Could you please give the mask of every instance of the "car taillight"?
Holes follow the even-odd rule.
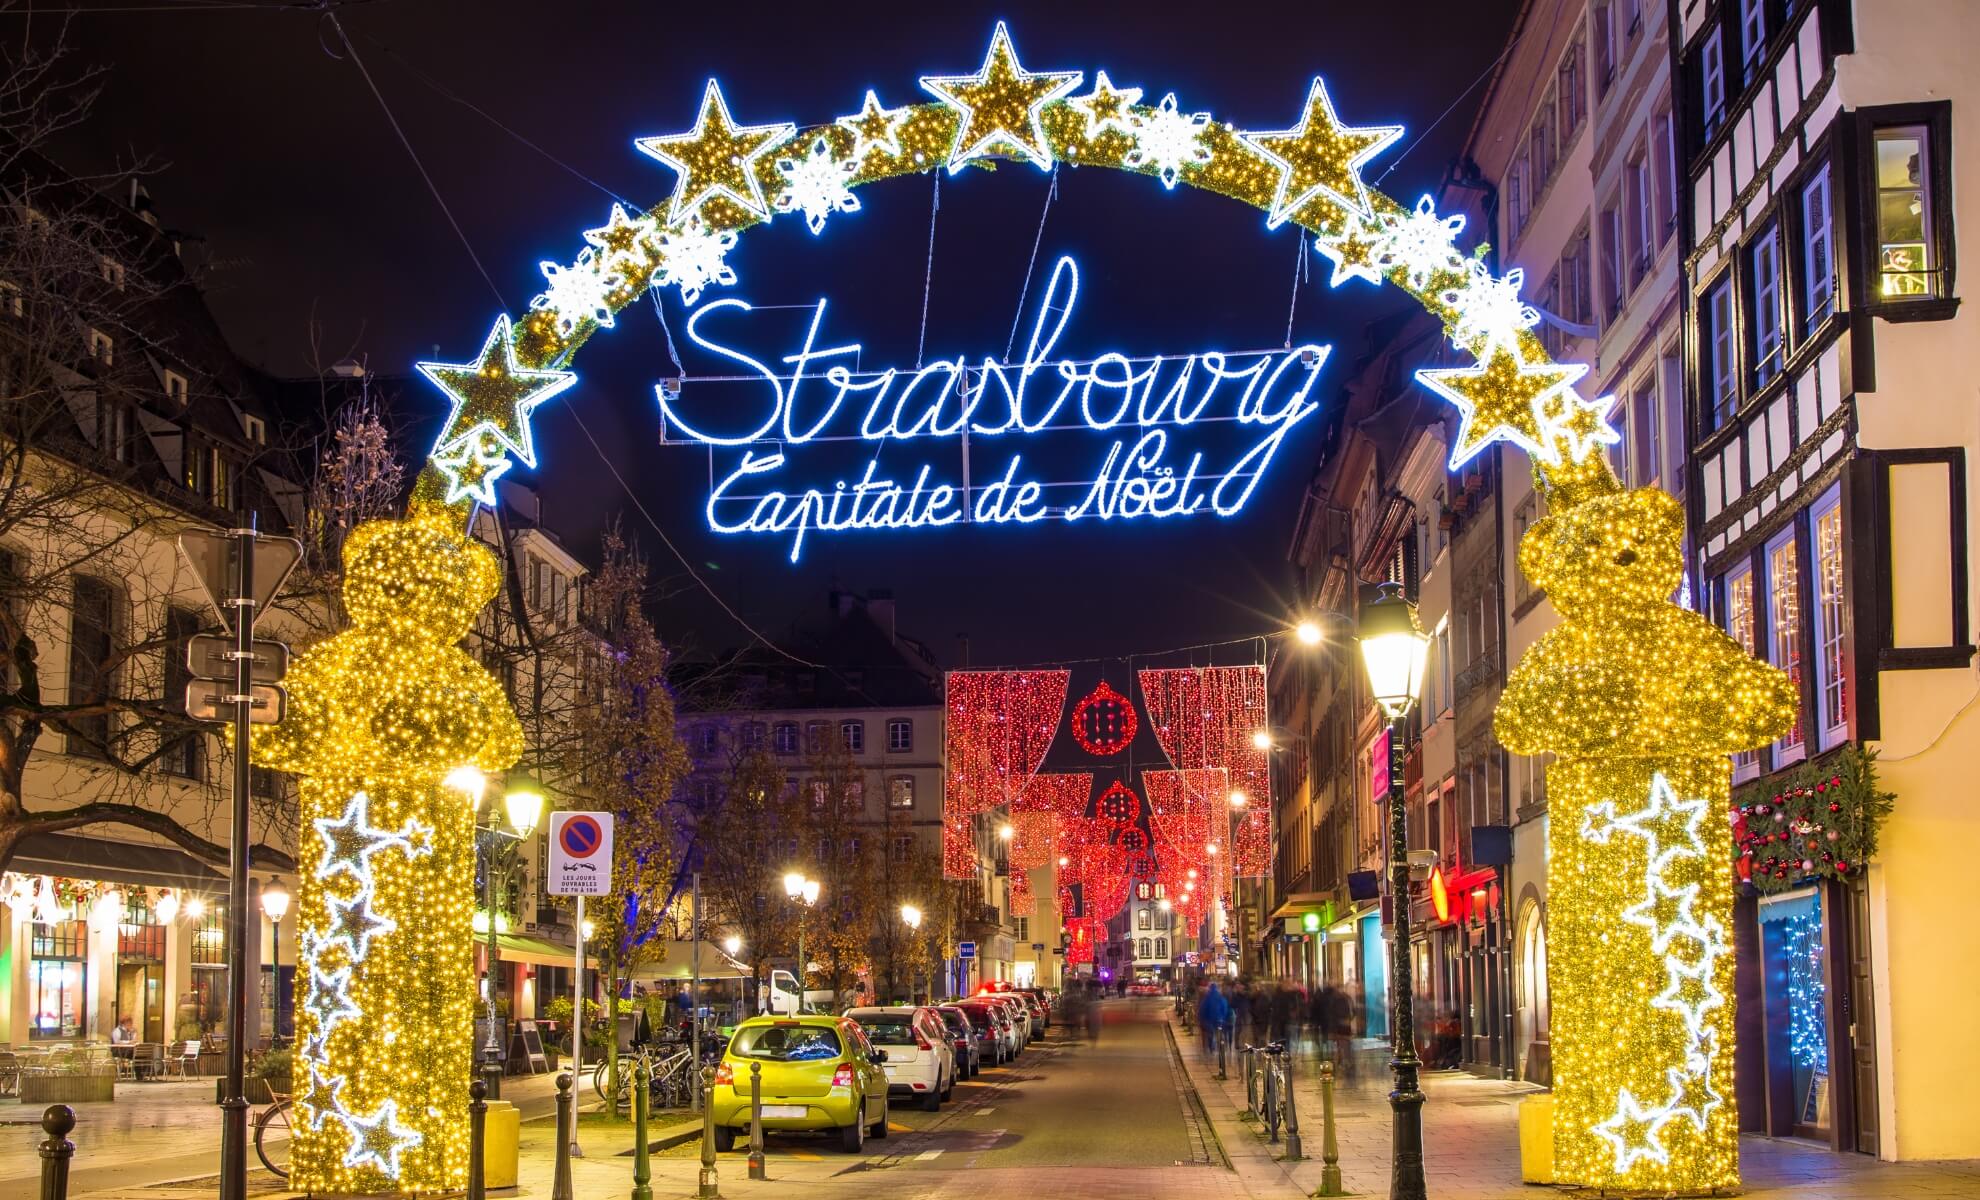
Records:
[[[734,1075],[731,1064],[725,1060],[717,1066],[714,1078],[714,1084],[718,1086],[733,1086]]]
[[[854,1080],[854,1072],[851,1065],[842,1063],[836,1070],[832,1078],[831,1087],[851,1087]]]

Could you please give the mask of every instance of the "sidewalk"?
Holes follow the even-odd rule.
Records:
[[[1459,1072],[1431,1072],[1423,1076],[1426,1180],[1429,1193],[1441,1200],[1532,1200],[1537,1191],[1520,1181],[1516,1105],[1521,1097],[1541,1090],[1531,1085],[1478,1078]],[[1980,1195],[1980,1161],[1894,1164],[1857,1154],[1839,1154],[1803,1141],[1747,1135],[1740,1140],[1745,1196],[1774,1200],[1968,1200]],[[1294,1165],[1279,1160],[1284,1145],[1268,1146],[1261,1125],[1238,1117],[1247,1104],[1239,1057],[1233,1055],[1228,1080],[1216,1081],[1214,1059],[1206,1063],[1197,1041],[1176,1030],[1187,1067],[1223,1147],[1255,1196],[1292,1188],[1309,1197],[1321,1186],[1323,1135],[1318,1059],[1303,1052],[1294,1066],[1294,1087],[1306,1160]],[[1364,1054],[1359,1077],[1336,1087],[1335,1108],[1339,1163],[1347,1193],[1380,1197],[1388,1193],[1391,1132],[1386,1055]]]

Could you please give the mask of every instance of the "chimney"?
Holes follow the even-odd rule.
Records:
[[[870,588],[866,607],[869,617],[886,635],[891,644],[897,641],[895,600],[891,588]]]

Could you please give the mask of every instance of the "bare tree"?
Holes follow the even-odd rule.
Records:
[[[794,927],[781,879],[789,859],[798,814],[785,772],[761,745],[741,749],[721,780],[709,806],[698,816],[695,839],[700,855],[705,905],[739,938],[759,994],[771,960],[795,952]]]

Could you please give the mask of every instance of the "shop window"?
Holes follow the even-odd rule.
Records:
[[[1780,373],[1782,366],[1784,337],[1781,303],[1781,274],[1779,228],[1775,226],[1768,229],[1753,242],[1749,255],[1752,296],[1753,359],[1754,387],[1763,387]]]
[[[1876,128],[1873,135],[1877,242],[1879,255],[1875,286],[1880,301],[1906,301],[1941,296],[1941,253],[1935,242],[1932,181],[1928,127],[1922,124]]]
[[[212,967],[226,967],[224,905],[212,903],[192,927],[191,962],[193,966]]]
[[[1810,510],[1813,557],[1816,686],[1821,747],[1827,749],[1848,737],[1849,696],[1847,688],[1844,632],[1843,531],[1839,491],[1833,490]]]
[[[1725,601],[1725,626],[1728,636],[1749,655],[1757,657],[1754,576],[1749,566],[1742,566],[1723,577]],[[1750,778],[1758,773],[1758,751],[1743,751],[1734,755],[1734,781]]]
[[[1834,310],[1836,285],[1833,245],[1833,231],[1829,164],[1824,162],[1801,188],[1800,205],[1802,248],[1802,316],[1804,333],[1812,334]]]
[[[1766,1027],[1765,1048],[1769,1076],[1786,1078],[1792,1128],[1783,1130],[1796,1136],[1826,1140],[1833,1121],[1828,1053],[1829,1019],[1825,980],[1828,957],[1824,939],[1821,890],[1812,887],[1777,896],[1762,897],[1758,912],[1764,1000],[1761,1010]]]
[[[1769,621],[1769,661],[1788,675],[1799,696],[1803,678],[1801,598],[1799,592],[1798,554],[1794,529],[1790,528],[1767,546],[1765,555],[1768,591]],[[1773,765],[1777,769],[1798,761],[1805,756],[1803,720],[1798,713],[1794,726],[1773,745]]]
[[[86,1010],[88,968],[86,962],[76,959],[51,959],[35,958],[30,966],[30,1039],[70,1039],[82,1036]]]
[[[857,720],[847,720],[840,723],[841,743],[846,751],[853,754],[863,753],[864,745],[864,722]]]

